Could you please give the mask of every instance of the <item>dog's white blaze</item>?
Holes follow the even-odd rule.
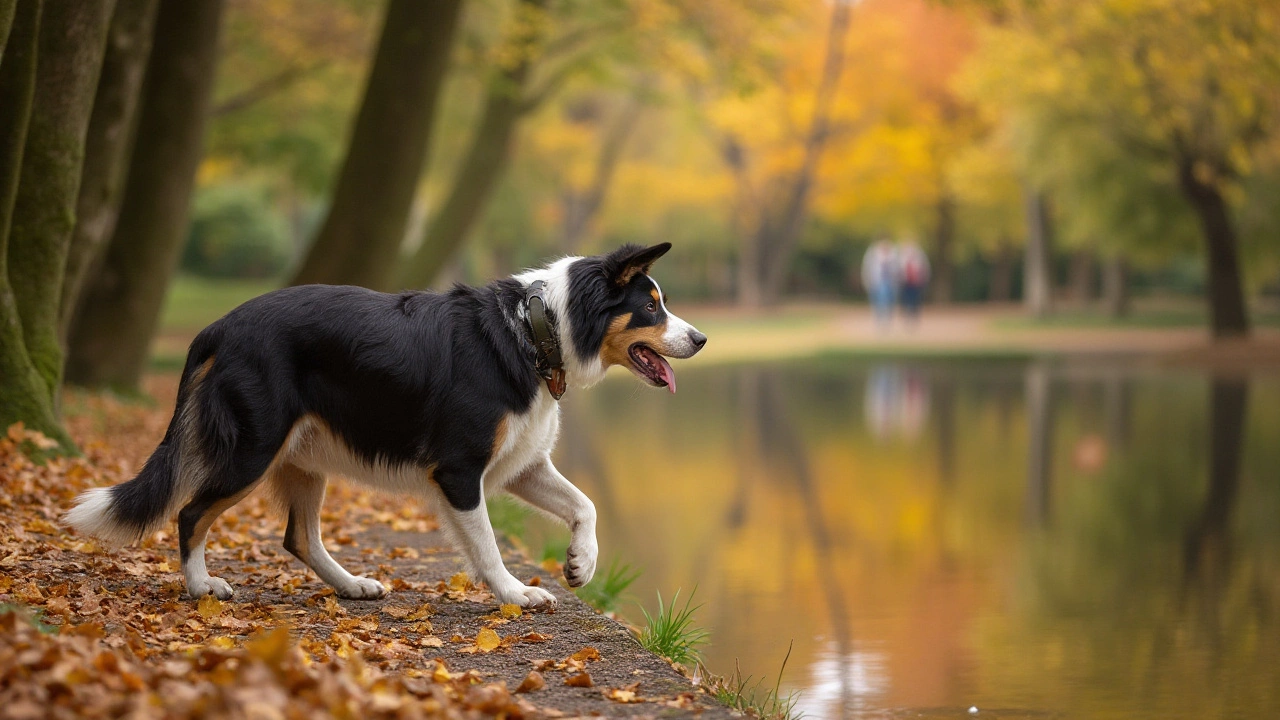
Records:
[[[665,296],[657,282],[652,276],[646,276],[657,291],[660,304],[667,317],[667,324],[663,339],[665,346],[672,355],[683,358],[688,357],[695,353],[698,349],[693,343],[690,335],[695,329],[692,325],[670,312],[665,305]]]

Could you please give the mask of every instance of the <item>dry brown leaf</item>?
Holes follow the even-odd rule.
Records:
[[[520,638],[523,642],[538,643],[546,642],[552,639],[552,636],[536,632],[530,632]]]
[[[601,657],[597,649],[589,646],[581,649],[569,657],[569,660],[572,660],[580,662],[585,662],[590,660],[599,661]]]
[[[526,676],[515,690],[516,693],[526,693],[535,692],[544,689],[546,684],[543,675],[535,669]]]
[[[582,687],[589,688],[594,686],[591,676],[585,670],[568,676],[564,681],[564,685],[575,687]]]

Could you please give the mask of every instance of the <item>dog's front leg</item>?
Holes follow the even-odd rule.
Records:
[[[507,487],[508,491],[527,502],[559,518],[567,524],[572,533],[564,570],[566,579],[571,587],[580,587],[590,582],[596,570],[598,554],[596,535],[596,512],[593,502],[557,470],[548,456],[524,471]]]
[[[451,536],[479,580],[486,582],[500,603],[532,607],[556,603],[556,598],[549,592],[539,587],[527,586],[510,573],[504,565],[481,492],[480,502],[474,508],[467,510],[459,509],[446,499],[440,503],[440,518],[447,534]]]

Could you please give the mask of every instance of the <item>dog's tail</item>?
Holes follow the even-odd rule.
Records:
[[[193,344],[180,384],[175,412],[164,438],[135,478],[118,485],[87,490],[78,497],[74,506],[63,517],[63,523],[114,547],[126,545],[141,541],[165,525],[170,518],[196,494],[208,475],[203,457],[198,427],[201,423],[199,389],[212,364],[212,355],[197,363],[196,344]]]

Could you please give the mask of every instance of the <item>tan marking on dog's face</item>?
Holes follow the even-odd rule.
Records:
[[[508,416],[504,415],[498,422],[495,431],[490,458],[490,460],[497,457],[505,442],[508,430]]]
[[[600,355],[605,366],[618,365],[629,368],[632,364],[628,350],[634,343],[643,343],[660,354],[666,354],[667,350],[664,340],[666,329],[666,323],[655,325],[627,329],[633,315],[629,313],[614,319],[606,332]]]

